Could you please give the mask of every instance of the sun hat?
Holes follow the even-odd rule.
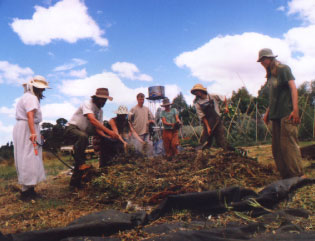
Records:
[[[195,84],[191,90],[191,93],[195,95],[195,92],[199,90],[199,91],[203,91],[203,92],[207,93],[207,89],[201,84],[196,84],[196,86]]]
[[[172,103],[170,103],[169,97],[168,99],[167,97],[163,99],[161,106],[164,107],[170,105],[172,105]]]
[[[276,55],[274,55],[271,49],[268,48],[264,48],[260,50],[258,55],[258,59],[257,62],[261,62],[261,59],[264,57],[272,57],[274,58],[278,56]]]
[[[120,105],[116,111],[113,113],[116,113],[118,115],[126,115],[131,114],[133,113],[129,112],[127,107],[123,105]]]
[[[113,98],[109,96],[109,92],[107,88],[100,88],[96,89],[96,91],[95,95],[94,95],[91,97],[95,96],[99,98],[105,98],[110,100],[111,102],[113,99]]]
[[[38,75],[34,76],[28,83],[24,83],[23,85],[25,88],[28,84],[28,86],[31,86],[41,89],[51,88],[48,86],[48,82],[46,81],[45,77]]]

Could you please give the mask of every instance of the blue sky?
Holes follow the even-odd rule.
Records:
[[[206,86],[210,92],[230,96],[233,91],[245,86],[254,96],[264,82],[264,69],[256,62],[258,50],[264,47],[272,48],[280,61],[290,65],[298,85],[305,81],[313,80],[315,76],[315,2],[311,0],[134,0],[17,0],[0,0],[0,91],[0,145],[10,141],[15,120],[15,104],[24,91],[21,85],[35,75],[44,75],[53,88],[45,92],[46,97],[41,104],[44,121],[55,123],[55,119],[62,118],[69,119],[81,102],[93,94],[97,87],[108,87],[113,100],[104,107],[105,120],[113,116],[118,105],[124,104],[130,108],[136,104],[136,94],[141,91],[147,95],[149,86],[161,85],[165,86],[166,94],[171,100],[181,91],[189,105],[194,97],[189,92],[194,84],[201,83]]]

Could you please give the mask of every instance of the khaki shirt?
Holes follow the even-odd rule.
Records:
[[[149,131],[149,120],[154,120],[153,115],[149,109],[149,108],[145,106],[139,107],[141,106],[137,105],[131,109],[130,112],[133,114],[129,116],[129,119],[134,129],[138,135],[140,135],[147,134]]]

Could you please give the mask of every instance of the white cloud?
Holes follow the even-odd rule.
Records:
[[[314,42],[315,36],[315,25],[309,25],[311,26],[303,27],[299,27],[290,29],[284,36],[285,36],[285,40],[289,45],[291,50],[303,53],[303,55],[306,55],[315,56],[315,46]]]
[[[97,88],[105,87],[109,89],[110,95],[114,98],[113,103],[120,104],[132,103],[136,103],[136,95],[140,92],[147,93],[147,87],[142,87],[134,89],[129,88],[121,81],[117,75],[111,72],[102,72],[104,73],[94,75],[83,79],[68,80],[64,80],[59,88],[62,93],[71,97],[87,97],[92,96]]]
[[[84,69],[78,70],[73,70],[69,72],[69,76],[80,78],[83,78],[87,77],[87,72],[85,68]]]
[[[245,85],[249,92],[256,95],[260,87],[264,82],[264,70],[260,64],[256,62],[258,54],[258,50],[264,47],[268,47],[272,49],[276,49],[278,54],[283,57],[286,58],[290,57],[290,51],[288,46],[283,40],[256,33],[243,33],[245,34],[230,36],[220,36],[210,40],[209,42],[197,49],[189,52],[185,52],[176,57],[174,61],[181,68],[186,67],[190,69],[192,75],[196,77],[201,81],[211,82],[209,91],[217,93],[227,95],[233,91]]]
[[[78,0],[63,0],[58,2],[54,5],[48,8],[35,5],[35,12],[32,17],[32,19],[21,19],[15,18],[11,25],[13,31],[17,33],[23,42],[30,45],[45,45],[51,43],[52,40],[63,40],[70,43],[74,43],[81,39],[89,38],[94,40],[95,43],[101,46],[108,46],[108,40],[102,36],[105,32],[100,29],[94,20],[88,15],[87,8],[84,3],[84,1]]]
[[[279,11],[284,12],[285,11],[285,7],[283,6],[281,6],[276,9]]]
[[[315,39],[315,25],[311,25],[292,28],[280,38],[274,38],[258,33],[245,33],[237,35],[218,36],[212,39],[207,43],[197,49],[180,54],[174,60],[178,67],[185,67],[189,69],[192,75],[200,81],[208,82],[208,91],[229,96],[233,91],[245,86],[251,94],[256,95],[261,86],[265,81],[265,70],[260,64],[256,62],[259,49],[264,48],[271,48],[278,57],[280,61],[290,66],[295,77],[297,85],[305,81],[309,81],[315,79],[315,70],[314,66],[315,58],[315,45],[313,40]],[[289,3],[289,14],[298,13],[304,20],[312,23],[315,22],[315,1],[293,0]]]
[[[6,115],[10,117],[14,117],[15,115],[15,108],[10,108],[3,106],[4,107],[0,107],[0,114],[2,114]]]
[[[4,145],[8,142],[13,140],[12,134],[13,132],[13,125],[4,125],[0,120],[0,146]]]
[[[60,71],[64,71],[72,69],[79,66],[85,65],[88,62],[82,59],[74,58],[73,58],[71,62],[60,66],[57,66],[53,71],[57,72]]]
[[[153,80],[154,79],[150,76],[146,74],[141,74],[139,70],[136,65],[131,63],[125,62],[115,62],[111,67],[112,70],[117,73],[120,77],[129,79],[134,80],[147,81],[149,82]]]
[[[34,73],[30,67],[23,68],[15,64],[10,64],[9,62],[5,61],[0,61],[0,83],[15,84],[21,84],[27,82],[31,78]]]
[[[73,114],[76,110],[76,107],[72,104],[69,102],[65,102],[61,103],[54,103],[42,105],[41,108],[44,120],[44,122],[49,122],[46,120],[56,120],[60,118],[64,118],[68,120],[70,119]]]
[[[311,0],[293,0],[288,3],[288,5],[289,9],[288,14],[296,14],[303,20],[307,23],[315,24],[315,1]]]

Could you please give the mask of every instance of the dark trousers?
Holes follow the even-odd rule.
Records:
[[[220,119],[218,123],[216,126],[209,136],[207,130],[208,129],[204,126],[203,132],[201,138],[201,143],[206,142],[207,142],[206,146],[203,148],[210,148],[212,145],[214,137],[217,145],[225,150],[227,150],[229,149],[227,141],[225,137],[225,132],[223,124],[221,120]]]
[[[80,130],[77,126],[73,125],[70,125],[66,127],[66,136],[74,145],[74,151],[75,169],[76,169],[81,165],[85,163],[86,158],[85,157],[85,150],[88,145],[88,134],[85,132]]]
[[[124,149],[123,143],[119,140],[110,138],[106,138],[99,136],[98,137],[100,140],[99,144],[100,146],[100,156],[99,167],[103,167],[109,164],[116,155],[120,153],[123,153]]]

